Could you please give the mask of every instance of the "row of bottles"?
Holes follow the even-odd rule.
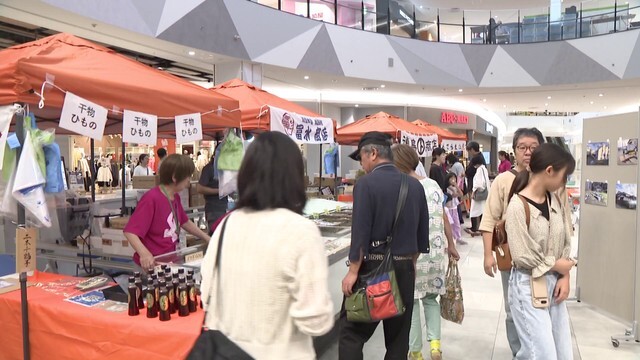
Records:
[[[146,316],[149,318],[159,317],[160,321],[167,321],[171,319],[171,315],[177,312],[180,317],[188,316],[190,312],[197,312],[197,301],[196,290],[193,278],[193,271],[189,270],[185,278],[184,269],[180,269],[176,272],[172,274],[170,268],[163,264],[157,275],[154,269],[150,269],[147,276],[146,285],[143,286],[141,275],[139,272],[134,273],[134,276],[129,278],[129,285],[128,289],[129,297],[129,309],[128,314],[131,316],[139,315],[141,309],[146,308]]]

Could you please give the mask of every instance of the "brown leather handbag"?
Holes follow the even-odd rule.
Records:
[[[496,223],[493,230],[492,241],[492,248],[495,252],[498,269],[501,271],[507,271],[511,269],[512,265],[512,258],[510,253],[506,230],[505,227],[505,218]],[[527,229],[529,229],[530,221],[530,211],[528,202],[523,196],[519,195],[518,196],[523,203],[525,209],[525,213]]]

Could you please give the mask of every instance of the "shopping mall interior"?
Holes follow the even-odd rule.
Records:
[[[2,203],[0,210],[0,276],[12,274],[0,282],[0,332],[9,334],[13,344],[6,359],[21,359],[29,348],[34,359],[52,353],[55,360],[93,354],[95,359],[108,358],[108,351],[130,359],[143,353],[113,329],[127,323],[124,335],[142,328],[175,339],[144,354],[168,359],[184,358],[196,339],[201,320],[173,317],[174,328],[151,325],[151,319],[129,319],[124,313],[112,314],[84,304],[85,317],[97,316],[94,327],[76,326],[48,310],[54,301],[77,295],[57,275],[85,278],[102,274],[128,277],[135,265],[118,219],[130,214],[144,192],[155,185],[153,176],[127,176],[145,154],[153,171],[159,168],[158,149],[192,156],[196,170],[191,184],[180,197],[190,219],[206,230],[205,201],[198,189],[198,178],[214,153],[225,128],[236,127],[246,142],[273,128],[274,113],[281,108],[329,124],[331,141],[321,141],[319,132],[298,144],[304,157],[308,197],[318,199],[307,215],[319,224],[329,260],[329,289],[337,317],[343,300],[341,286],[350,239],[352,187],[363,172],[360,163],[349,158],[364,131],[385,131],[400,142],[411,136],[428,138],[467,162],[466,142],[477,141],[492,178],[498,174],[499,152],[514,153],[513,134],[519,128],[537,127],[547,140],[571,152],[578,165],[566,183],[573,230],[572,253],[581,263],[572,270],[568,305],[574,359],[640,359],[640,215],[636,208],[640,172],[637,155],[640,132],[640,0],[252,0],[84,0],[0,0],[0,151]],[[459,264],[464,300],[464,321],[460,324],[442,320],[442,359],[504,360],[513,358],[506,334],[502,284],[483,272],[484,253],[482,239],[464,233]],[[10,166],[3,148],[13,151],[12,134],[24,131],[21,119],[30,114],[39,130],[56,129],[51,141],[59,145],[64,192],[46,195],[49,216],[44,221],[28,207],[27,216],[15,191],[23,161]],[[62,125],[69,93],[96,104],[109,113],[102,133]],[[157,115],[152,142],[126,133],[122,124],[128,110]],[[29,287],[30,336],[25,336],[19,314],[23,305],[14,272],[33,270],[38,267]],[[318,360],[338,359],[338,328],[313,340]],[[381,325],[364,348],[364,359],[384,359],[385,343]],[[32,268],[20,267],[25,233],[38,236]],[[178,115],[196,115],[200,136],[179,136]],[[432,159],[430,146],[421,157],[427,169]],[[77,306],[67,301],[61,308],[72,314]],[[177,252],[185,263],[194,259],[189,252]],[[203,252],[202,242],[193,249]]]

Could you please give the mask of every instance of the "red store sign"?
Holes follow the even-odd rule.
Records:
[[[441,115],[441,123],[456,124],[468,124],[468,117],[467,115],[452,113],[454,112],[442,112]]]

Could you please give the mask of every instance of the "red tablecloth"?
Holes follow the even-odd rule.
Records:
[[[162,322],[157,318],[146,318],[146,312],[142,309],[139,316],[131,317],[125,312],[110,312],[102,309],[90,308],[64,301],[65,295],[48,292],[40,287],[30,286],[28,292],[31,358],[35,360],[44,359],[115,359],[119,360],[132,359],[183,359],[195,341],[200,331],[204,313],[201,309],[187,317],[178,317],[177,313],[167,322]],[[0,335],[2,345],[0,351],[0,359],[22,359],[22,338],[20,290],[0,295]],[[28,280],[33,283],[45,283],[67,278],[58,274],[37,273]]]

